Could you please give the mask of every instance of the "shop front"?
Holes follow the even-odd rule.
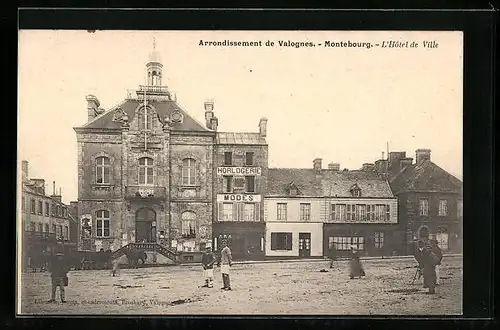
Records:
[[[264,259],[265,252],[264,251],[265,244],[264,240],[265,234],[265,223],[243,223],[217,223],[213,225],[213,250],[220,253],[221,247],[221,241],[226,240],[232,252],[233,260],[260,260]]]

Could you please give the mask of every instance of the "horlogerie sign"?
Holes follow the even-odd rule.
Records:
[[[217,170],[217,175],[255,175],[260,176],[261,174],[261,168],[259,167],[218,167]]]

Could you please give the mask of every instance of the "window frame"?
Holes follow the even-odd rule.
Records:
[[[38,204],[38,209],[37,213],[38,215],[42,215],[44,214],[43,211],[43,201],[39,200],[37,204]]]
[[[197,233],[196,222],[196,213],[192,211],[183,211],[181,215],[181,234],[183,238],[196,238]],[[193,217],[185,218],[184,217],[188,215],[193,215]],[[187,228],[189,232],[185,232],[186,227],[186,223],[188,226]]]
[[[154,186],[155,180],[155,176],[154,159],[150,157],[142,157],[138,159],[138,185],[145,186]],[[152,173],[151,176],[152,181],[150,184],[148,181],[149,178],[148,171],[150,168]],[[144,182],[141,182],[141,171],[144,171]],[[144,164],[141,164],[141,160],[143,160],[144,158]],[[151,161],[151,164],[149,164],[149,161]]]
[[[224,154],[224,165],[227,166],[233,166],[233,152],[229,151],[225,151]],[[229,159],[229,163],[228,160],[228,158]],[[229,158],[228,157],[229,155]]]
[[[182,160],[181,177],[182,185],[185,186],[192,186],[196,185],[196,181],[197,169],[196,167],[197,163],[195,159],[191,158],[185,158]]]
[[[255,193],[256,191],[256,177],[254,176],[245,176],[245,191],[248,193]],[[250,187],[249,182],[250,178],[251,179],[253,183],[252,187]],[[248,189],[251,188],[253,189]]]
[[[245,153],[245,165],[248,166],[254,166],[255,162],[254,156],[255,158],[255,153],[252,151],[248,151],[246,152]],[[250,158],[251,162],[248,162],[249,158],[250,155]]]
[[[448,200],[443,198],[440,198],[438,204],[438,216],[443,217],[449,216],[448,215]]]
[[[49,202],[45,202],[45,216],[48,217],[50,216],[50,208],[49,204],[50,206]]]
[[[274,251],[292,251],[293,249],[293,233],[291,232],[272,232],[271,235],[271,250]]]
[[[222,217],[221,221],[229,222],[230,221],[236,221],[236,219],[234,219],[234,208],[233,203],[229,203],[225,202],[227,203],[222,203]],[[227,211],[229,210],[228,214],[226,214],[226,210]],[[227,215],[229,214],[230,216]],[[227,209],[226,207],[227,205]]]
[[[109,157],[105,156],[100,156],[95,158],[95,184],[102,184],[104,185],[111,184],[111,160]],[[99,182],[98,179],[100,176],[103,182]],[[106,168],[107,170],[107,178],[106,175]],[[106,162],[107,159],[107,164]]]
[[[419,198],[419,216],[429,216],[429,211],[430,203],[429,198]]]
[[[300,203],[299,206],[299,217],[300,221],[311,221],[311,203]]]
[[[287,221],[287,204],[289,203],[278,203],[280,202],[276,203],[276,208],[277,212],[276,215],[277,221]],[[281,211],[280,208],[280,207],[282,207]]]
[[[234,190],[233,179],[234,181],[234,176],[232,176],[224,175],[222,181],[223,179],[223,193],[232,193]],[[230,188],[229,190],[228,188],[228,184]]]
[[[36,214],[36,200],[33,198],[31,198],[30,201],[30,213],[32,214]]]
[[[100,210],[96,211],[96,226],[95,233],[96,237],[110,237],[110,212],[107,210]],[[107,236],[105,232],[107,226],[108,233]]]
[[[383,232],[374,232],[374,247],[377,249],[381,249],[384,247],[385,241],[385,233]]]

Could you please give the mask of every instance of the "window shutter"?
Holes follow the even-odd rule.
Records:
[[[256,203],[254,204],[255,206],[255,213],[254,220],[256,221],[260,221],[260,203]]]
[[[240,203],[233,203],[233,217],[232,221],[237,221],[238,217],[237,219],[238,213],[238,204]]]
[[[238,210],[238,216],[237,220],[239,221],[243,221],[244,219],[244,208],[245,204],[243,203],[234,203],[237,204]]]
[[[277,250],[277,233],[271,233],[271,250]]]
[[[286,244],[286,250],[292,250],[292,233],[286,233],[286,239],[287,237]]]
[[[217,203],[218,211],[218,221],[222,221],[224,219],[223,214],[223,207],[222,203]]]

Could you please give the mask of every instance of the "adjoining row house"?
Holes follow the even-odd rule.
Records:
[[[334,244],[339,254],[348,254],[351,244],[368,255],[386,254],[401,250],[400,242],[402,232],[397,220],[397,200],[391,190],[385,174],[378,173],[372,169],[350,171],[346,170],[340,171],[339,164],[330,164],[327,169],[322,169],[322,159],[314,159],[313,168],[308,169],[270,168],[268,172],[268,185],[265,200],[266,242],[266,257],[321,257],[328,254],[329,247]]]
[[[41,255],[45,253],[51,253],[58,249],[67,252],[76,249],[76,241],[71,239],[74,228],[74,220],[69,214],[67,205],[63,203],[61,194],[56,194],[54,181],[54,190],[52,195],[48,196],[45,191],[45,180],[29,178],[29,162],[24,160],[22,162],[21,222],[22,226],[22,268],[41,266],[36,264]]]
[[[429,228],[430,236],[438,241],[438,244],[445,252],[462,253],[463,233],[463,183],[458,179],[431,161],[431,149],[418,149],[415,153],[415,164],[412,158],[406,157],[406,152],[389,152],[388,166],[391,188],[399,200],[399,221],[405,229],[405,243],[410,242],[418,237],[419,228],[424,225]]]
[[[107,110],[102,109],[96,95],[86,96],[88,120],[83,126],[75,128],[78,146],[78,201],[72,203],[72,214],[78,218],[78,248],[83,251],[118,250],[130,243],[151,243],[179,253],[182,260],[197,260],[207,244],[218,250],[222,238],[227,240],[236,259],[257,259],[283,257],[320,257],[327,254],[330,245],[334,244],[341,253],[346,253],[352,244],[369,255],[407,254],[407,246],[421,224],[428,224],[442,246],[456,247],[461,245],[461,182],[430,162],[430,152],[417,151],[417,165],[403,153],[389,153],[389,159],[378,160],[373,164],[364,164],[360,170],[341,171],[339,164],[331,164],[323,170],[321,159],[316,159],[311,169],[268,168],[267,118],[260,118],[257,132],[218,132],[219,119],[214,115],[214,101],[204,103],[205,123],[200,123],[179,104],[174,94],[163,83],[163,66],[158,52],[153,49],[147,61],[147,85],[142,85],[119,104]],[[422,215],[415,216],[415,205],[419,205]]]

